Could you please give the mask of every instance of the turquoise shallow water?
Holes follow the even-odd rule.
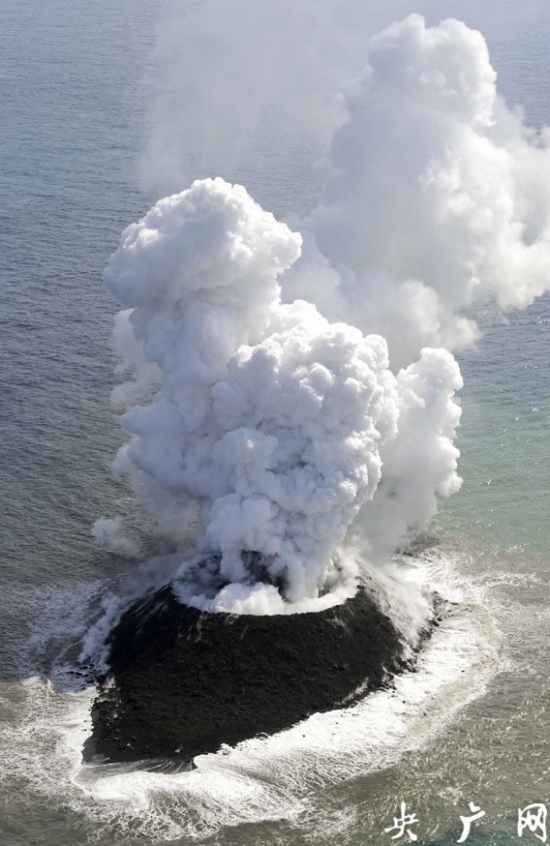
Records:
[[[504,320],[488,308],[481,318],[484,335],[477,348],[459,359],[465,380],[460,433],[462,491],[443,505],[431,531],[424,564],[433,578],[458,591],[487,654],[462,685],[442,692],[386,758],[360,754],[361,734],[344,739],[331,723],[332,745],[295,761],[290,752],[272,751],[273,769],[228,758],[230,768],[205,772],[202,786],[156,782],[114,774],[112,782],[86,782],[77,762],[87,701],[73,692],[59,668],[52,687],[48,678],[83,632],[108,580],[130,569],[127,561],[97,550],[89,530],[95,518],[115,512],[115,503],[128,492],[112,479],[108,466],[122,438],[109,402],[114,360],[109,343],[115,307],[99,278],[124,226],[147,210],[153,195],[139,187],[138,164],[157,87],[152,71],[156,29],[169,3],[35,3],[6,0],[0,8],[0,99],[2,114],[0,233],[1,332],[0,489],[1,582],[0,601],[0,841],[7,846],[192,842],[227,844],[379,844],[402,799],[419,815],[422,843],[455,843],[460,832],[459,816],[472,800],[486,809],[486,821],[473,832],[469,842],[502,844],[514,837],[518,806],[550,799],[548,699],[549,571],[548,389],[550,301],[546,299]],[[511,4],[395,3],[383,13],[366,5],[342,4],[343,13],[374,30],[414,8],[434,20],[453,12],[485,30],[503,92],[514,102],[523,102],[529,119],[537,125],[549,121],[547,40],[550,24],[546,5],[532,0],[519,11]],[[254,197],[280,215],[303,212],[317,188],[316,176],[310,165],[318,151],[315,139],[275,130],[268,120],[227,176],[244,181]],[[359,54],[361,38],[355,38],[348,59]],[[490,661],[499,641],[498,675]]]
[[[458,441],[461,451],[460,471],[464,481],[460,493],[444,504],[439,523],[483,546],[514,548],[543,555],[549,550],[548,515],[550,488],[548,479],[547,450],[550,416],[548,385],[550,313],[549,298],[544,298],[524,312],[515,312],[505,317],[489,313],[482,317],[483,338],[477,349],[464,355],[460,361],[466,387],[462,392],[462,422]]]

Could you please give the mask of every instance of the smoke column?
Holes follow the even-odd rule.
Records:
[[[272,158],[273,144],[261,158],[262,164],[257,168],[250,153],[256,139],[268,125],[270,135],[275,134],[277,154],[290,144],[295,145],[296,131],[306,143],[328,143],[339,111],[334,95],[349,71],[342,72],[342,66],[348,67],[350,53],[359,53],[347,28],[339,18],[334,0],[276,0],[270,3],[253,3],[248,0],[208,0],[199,3],[173,0],[170,5],[169,19],[161,29],[154,58],[156,70],[152,83],[156,91],[146,146],[141,161],[141,182],[146,191],[158,196],[185,187],[198,177],[221,175],[233,181],[230,173],[237,162],[248,172],[257,171],[261,183],[266,157]],[[361,67],[363,53],[355,67]]]
[[[304,608],[308,601],[352,582],[356,574],[342,550],[350,535],[360,536],[366,556],[379,562],[426,525],[437,511],[437,498],[458,491],[457,448],[452,444],[461,413],[453,396],[463,383],[451,351],[470,346],[479,335],[475,322],[463,312],[480,301],[494,299],[502,308],[525,307],[550,287],[550,163],[547,130],[537,135],[496,95],[496,80],[482,36],[454,19],[428,29],[422,17],[414,14],[370,40],[365,71],[343,89],[345,117],[324,158],[325,187],[319,204],[296,233],[259,207],[243,188],[215,178],[196,181],[189,189],[159,201],[140,222],[127,228],[106,271],[105,283],[125,309],[117,318],[115,341],[131,377],[115,394],[130,407],[121,420],[131,439],[118,456],[116,468],[130,472],[139,502],[165,532],[175,534],[191,503],[199,503],[202,528],[197,558],[180,566],[181,598],[207,608],[265,613]],[[97,534],[124,547],[114,522],[102,521]],[[149,404],[133,405],[149,393]]]

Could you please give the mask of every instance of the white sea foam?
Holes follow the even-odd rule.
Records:
[[[483,597],[453,571],[453,563],[431,557],[422,566],[441,593],[455,602],[419,658],[416,672],[407,672],[396,679],[393,688],[379,691],[353,707],[313,716],[285,732],[269,737],[251,739],[234,748],[224,747],[218,753],[196,757],[197,770],[175,773],[147,771],[133,765],[81,764],[82,747],[91,730],[90,709],[94,689],[70,693],[55,692],[50,683],[34,678],[9,686],[7,700],[12,703],[11,724],[3,734],[0,779],[23,778],[36,792],[47,795],[94,822],[97,833],[119,837],[127,830],[148,838],[204,837],[224,826],[271,819],[300,817],[320,788],[395,765],[404,753],[427,745],[461,707],[482,693],[498,668],[500,636],[497,627],[481,601]]]

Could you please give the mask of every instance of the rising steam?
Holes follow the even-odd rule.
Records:
[[[496,95],[495,77],[482,36],[453,19],[428,29],[419,15],[412,15],[371,40],[364,74],[343,90],[347,118],[335,135],[325,160],[326,184],[320,204],[305,221],[300,235],[255,204],[244,188],[216,179],[197,180],[189,189],[159,201],[139,223],[129,226],[105,273],[106,284],[125,309],[117,319],[115,339],[131,378],[115,392],[117,401],[132,406],[121,419],[131,438],[118,456],[117,467],[130,473],[141,505],[173,537],[190,504],[199,502],[202,527],[197,558],[182,565],[179,576],[182,596],[212,608],[281,610],[284,598],[297,606],[346,578],[346,566],[337,554],[353,526],[372,559],[381,559],[427,524],[437,510],[437,495],[449,496],[460,487],[454,438],[460,412],[453,395],[463,384],[451,350],[467,347],[479,336],[475,322],[462,311],[481,299],[495,298],[502,308],[524,307],[550,287],[550,135],[530,132]],[[113,525],[102,522],[96,533],[105,539]],[[149,404],[133,405],[149,392]]]

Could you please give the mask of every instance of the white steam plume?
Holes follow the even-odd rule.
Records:
[[[205,2],[186,2],[175,0],[158,39],[156,55],[156,74],[153,80],[158,92],[152,115],[147,144],[141,162],[142,183],[148,191],[165,192],[185,187],[195,178],[215,173],[232,180],[237,164],[248,166],[242,160],[266,124],[277,139],[284,139],[286,126],[299,127],[304,136],[329,138],[339,110],[332,94],[341,81],[341,70],[332,55],[337,53],[340,63],[349,45],[349,34],[338,20],[333,0],[278,0],[268,3],[255,3],[250,0],[209,0]],[[271,157],[272,151],[265,150],[264,156]]]
[[[308,240],[305,258],[288,278],[285,297],[310,296],[315,287],[318,307],[333,319],[350,320],[365,331],[381,332],[388,340],[393,364],[407,364],[426,345],[458,349],[469,346],[478,336],[477,326],[460,312],[481,300],[495,299],[502,308],[525,307],[550,288],[550,131],[546,128],[539,134],[523,125],[520,114],[510,112],[498,95],[484,37],[457,20],[449,20],[429,29],[420,15],[412,15],[371,39],[365,71],[343,91],[348,119],[336,133],[325,161],[326,181],[322,200],[304,225],[315,237]]]
[[[119,455],[117,468],[129,470],[144,509],[176,538],[190,503],[199,503],[202,525],[198,556],[180,567],[181,596],[208,607],[232,610],[281,610],[284,596],[297,608],[336,584],[338,551],[351,530],[361,537],[372,561],[382,559],[424,527],[437,510],[437,495],[448,496],[460,488],[454,434],[461,414],[453,396],[463,383],[451,352],[476,340],[477,326],[461,312],[480,299],[494,297],[503,308],[526,305],[550,287],[550,163],[547,131],[535,136],[498,97],[484,39],[453,19],[431,29],[415,14],[371,40],[365,72],[344,90],[347,119],[335,135],[326,158],[327,179],[321,203],[307,218],[301,236],[258,207],[244,189],[219,179],[196,181],[190,189],[159,201],[140,222],[127,228],[105,274],[106,284],[124,307],[116,326],[117,345],[132,375],[115,397],[130,404],[146,391],[156,392],[151,404],[133,407],[121,420],[132,439]]]
[[[353,325],[329,323],[310,302],[281,303],[278,279],[300,255],[301,238],[260,208],[243,189],[219,179],[196,181],[190,189],[158,202],[140,222],[127,228],[105,274],[105,281],[120,302],[133,310],[116,324],[139,385],[144,371],[154,366],[162,375],[162,386],[149,406],[135,406],[121,420],[133,437],[117,461],[133,473],[144,508],[160,520],[170,500],[170,514],[192,499],[200,502],[204,533],[198,547],[203,556],[219,555],[217,606],[237,601],[241,608],[271,600],[282,603],[273,584],[294,603],[317,596],[324,586],[335,552],[360,509],[374,497],[382,472],[381,452],[392,447],[406,453],[409,436],[399,430],[403,419],[410,433],[422,428],[425,442],[445,440],[446,450],[438,449],[432,473],[427,472],[428,498],[456,487],[456,453],[450,442],[459,415],[449,397],[458,385],[457,367],[445,351],[426,352],[421,360],[396,378],[389,369],[386,342],[379,336],[365,336]],[[196,561],[180,573],[196,580]],[[140,351],[127,342],[128,326]],[[399,468],[392,473],[399,485]],[[257,582],[266,582],[261,594]]]

